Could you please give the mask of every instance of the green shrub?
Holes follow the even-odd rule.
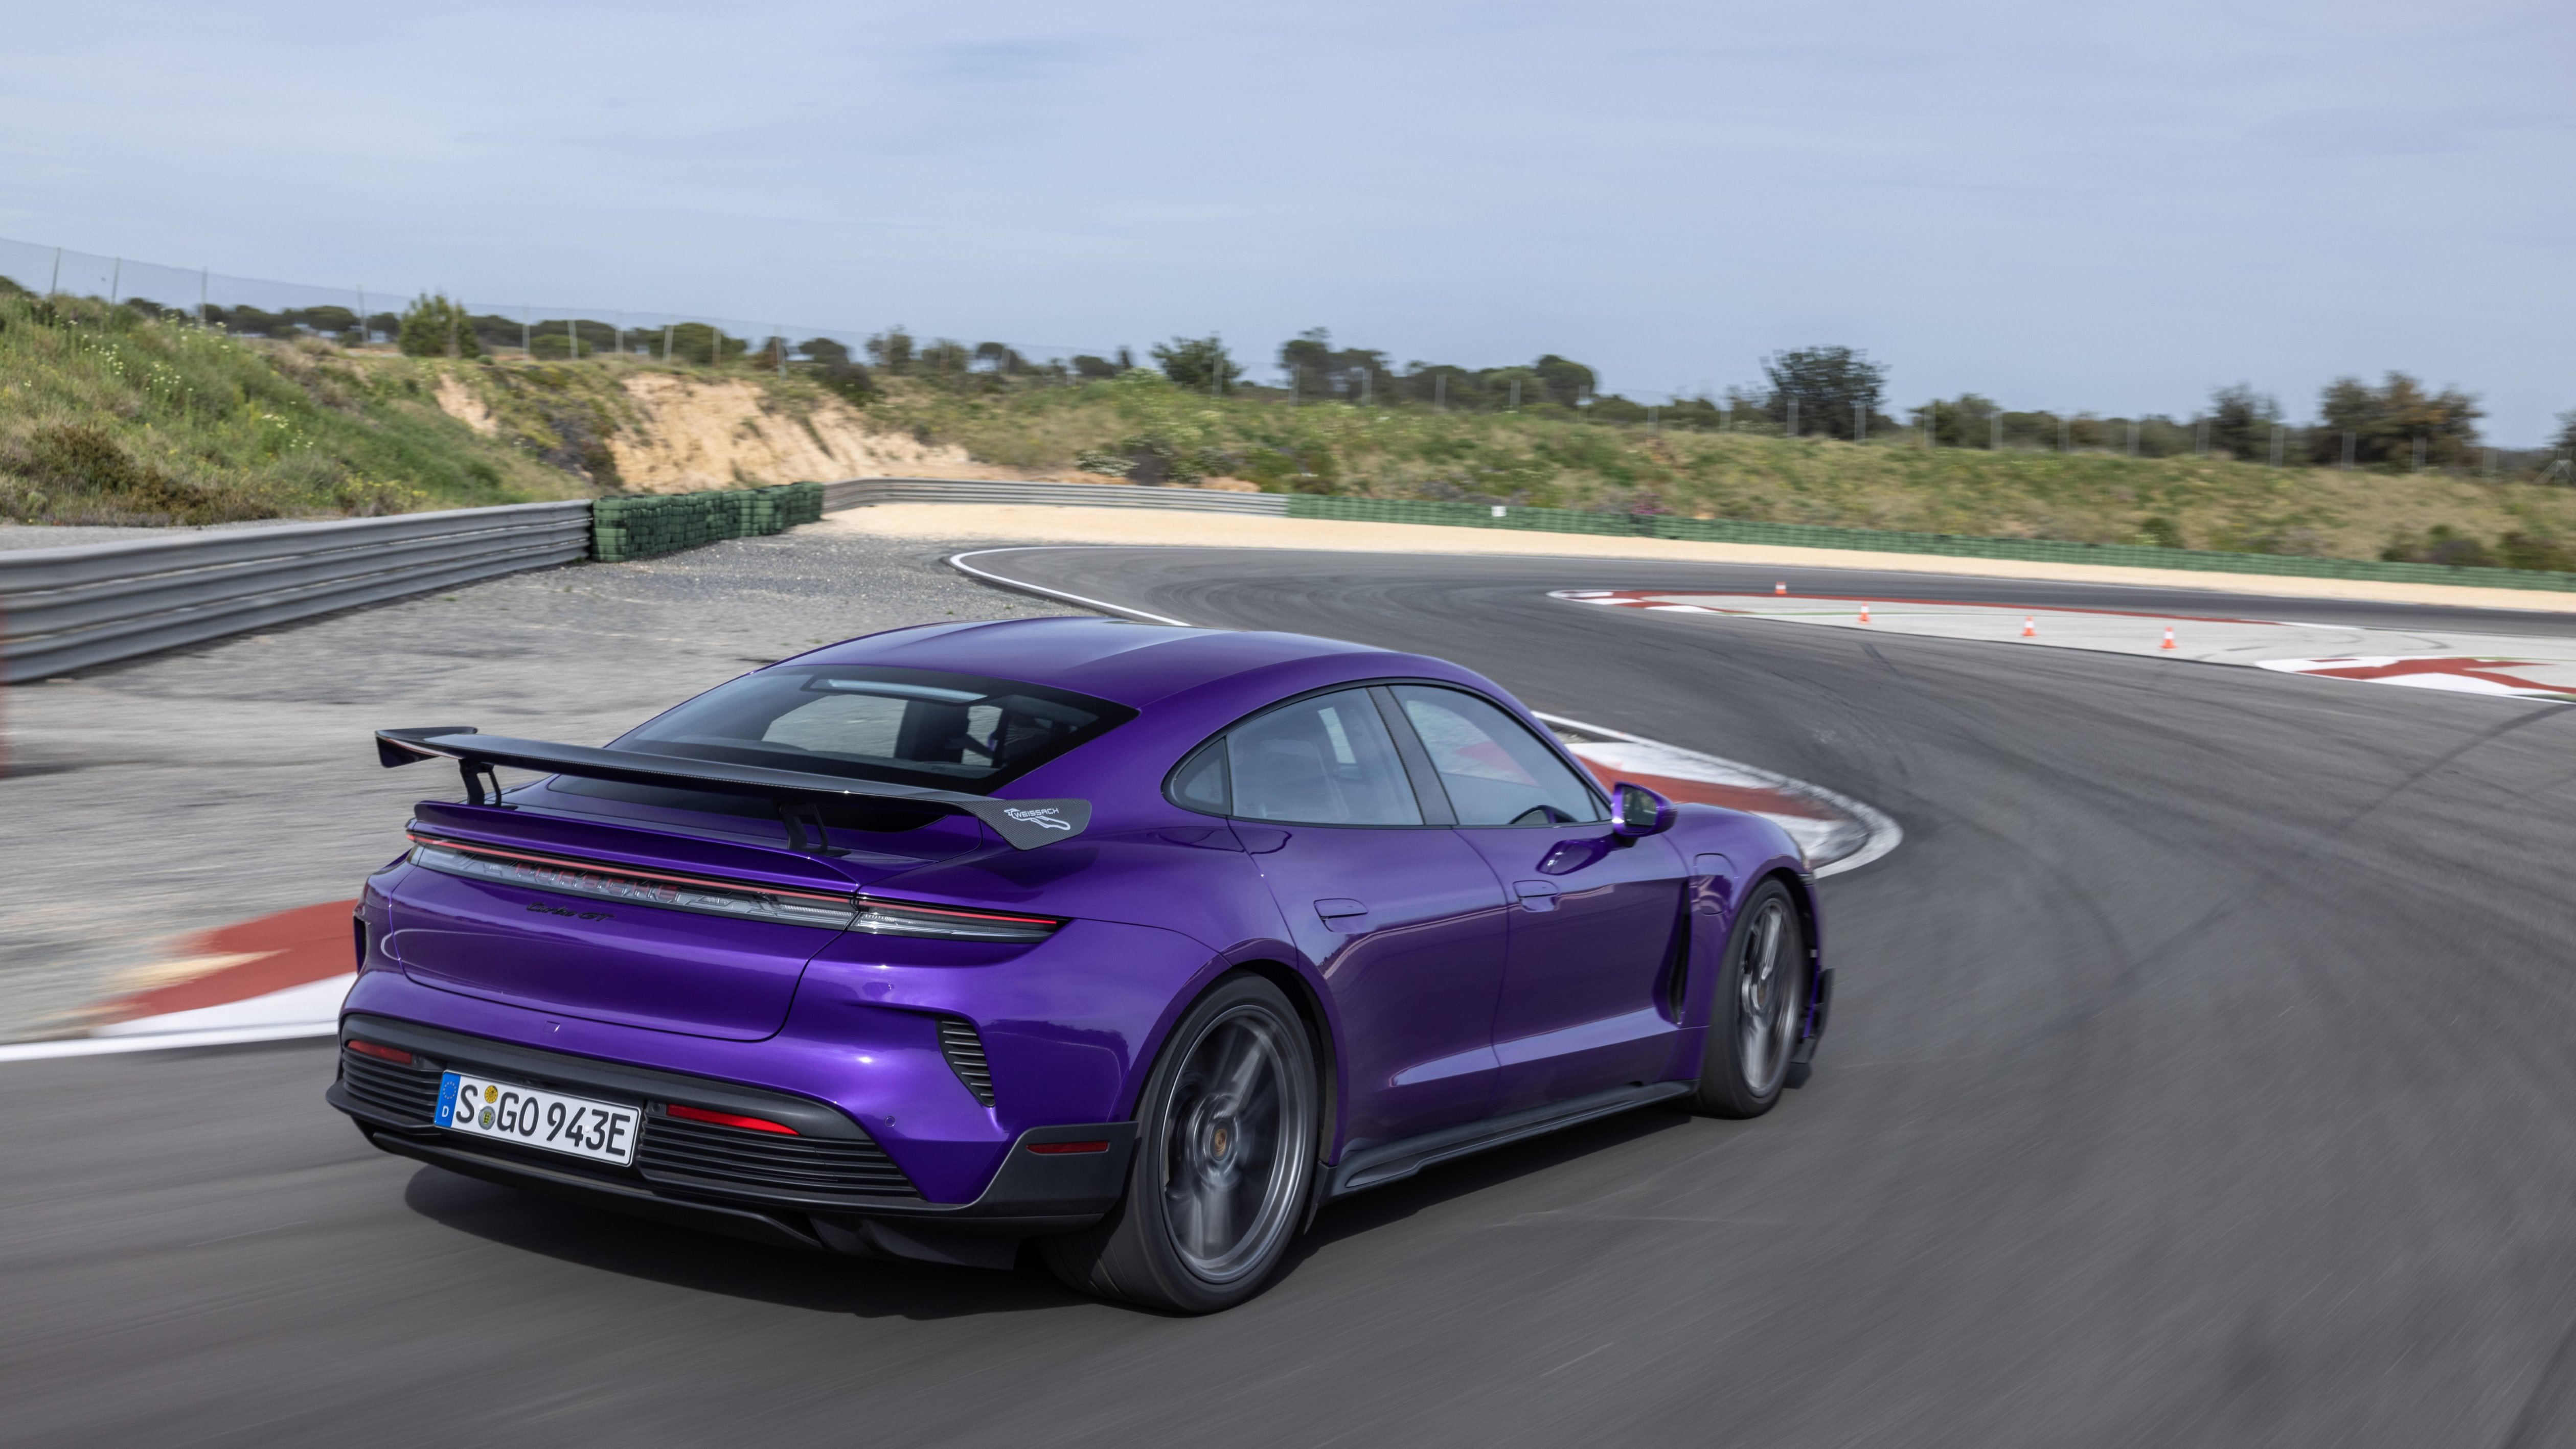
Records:
[[[403,354],[416,357],[476,358],[484,355],[471,320],[462,307],[441,295],[425,295],[415,300],[402,314],[397,334],[397,346]]]

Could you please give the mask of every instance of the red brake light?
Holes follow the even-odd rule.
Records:
[[[1033,1153],[1049,1155],[1106,1152],[1110,1145],[1107,1141],[1077,1141],[1069,1142],[1028,1143],[1027,1149]]]
[[[352,1039],[345,1043],[347,1049],[353,1052],[399,1065],[410,1066],[416,1061],[412,1053],[362,1040]]]
[[[766,1120],[669,1103],[665,1105],[666,1114],[673,1118],[783,1135],[798,1135],[792,1127]]]

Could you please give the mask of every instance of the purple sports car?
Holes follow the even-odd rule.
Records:
[[[467,799],[417,805],[408,852],[369,878],[355,922],[361,973],[345,1004],[334,1104],[379,1148],[489,1180],[800,1249],[1006,1268],[1029,1243],[1074,1287],[1168,1311],[1212,1312],[1257,1293],[1322,1203],[1466,1154],[1657,1101],[1750,1118],[1804,1079],[1829,1000],[1811,883],[1795,845],[1768,821],[1619,784],[1605,794],[1548,732],[1488,679],[1444,661],[1315,638],[1063,618],[896,629],[767,666],[686,702],[599,749],[424,727],[379,732],[382,762],[457,761]],[[495,766],[544,774],[505,791]]]

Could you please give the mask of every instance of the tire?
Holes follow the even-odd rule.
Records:
[[[1747,897],[1728,940],[1724,965],[1712,995],[1707,1042],[1695,1104],[1702,1112],[1719,1117],[1745,1119],[1761,1116],[1775,1105],[1791,1074],[1791,1061],[1805,1025],[1812,994],[1812,966],[1801,915],[1787,887],[1775,879],[1764,882]]]
[[[1089,1230],[1044,1240],[1040,1252],[1055,1275],[1076,1290],[1169,1312],[1198,1315],[1227,1309],[1256,1295],[1275,1273],[1310,1212],[1319,1156],[1320,1090],[1313,1046],[1297,1013],[1277,986],[1247,973],[1222,979],[1194,1005],[1171,1034],[1139,1098],[1137,1144],[1120,1204]]]

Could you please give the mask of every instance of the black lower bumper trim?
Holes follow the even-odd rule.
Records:
[[[809,1251],[822,1251],[826,1245],[814,1234],[777,1216],[725,1206],[674,1199],[622,1183],[555,1171],[530,1164],[501,1160],[362,1124],[366,1137],[381,1149],[475,1178],[665,1223],[705,1230],[776,1246]]]
[[[1005,1267],[1020,1238],[1073,1231],[1094,1223],[1123,1196],[1135,1129],[1132,1121],[1028,1128],[1012,1144],[979,1198],[964,1204],[932,1203],[910,1195],[879,1198],[749,1185],[660,1168],[634,1173],[531,1160],[532,1153],[500,1150],[397,1114],[390,1106],[349,1090],[345,1081],[325,1091],[329,1104],[354,1118],[379,1148],[493,1182],[579,1198],[599,1206],[790,1247]],[[569,1089],[625,1095],[744,1101],[746,1109],[806,1125],[781,1109],[793,1102],[812,1114],[819,1135],[865,1139],[859,1127],[825,1104],[739,1086],[490,1042],[416,1024],[353,1016],[346,1027],[454,1062],[494,1063]],[[1062,1143],[1102,1144],[1089,1152],[1046,1152],[1031,1149]]]

